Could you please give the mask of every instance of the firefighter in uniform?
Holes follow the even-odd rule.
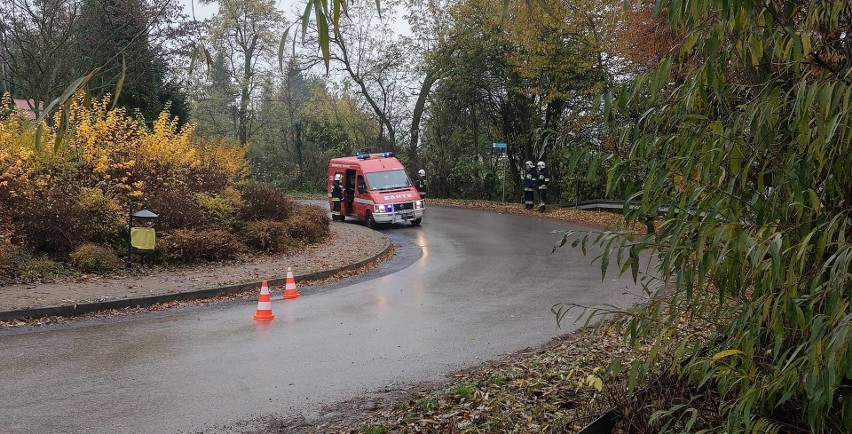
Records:
[[[340,182],[343,175],[339,174],[335,174],[333,183],[332,188],[330,194],[332,202],[332,221],[343,221],[341,213],[341,203],[343,194]]]
[[[418,179],[415,183],[419,194],[420,194],[421,198],[425,198],[426,194],[426,173],[424,169],[420,169],[418,172]]]
[[[525,209],[533,209],[536,184],[538,176],[535,167],[531,161],[525,161],[525,172],[523,180],[524,196],[524,201]]]
[[[547,185],[550,181],[549,175],[544,162],[540,160],[537,164],[537,180],[539,200],[538,212],[544,212],[545,208],[546,201]]]

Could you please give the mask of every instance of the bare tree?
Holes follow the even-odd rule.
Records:
[[[72,73],[74,61],[74,48],[77,41],[75,37],[75,26],[79,16],[81,0],[8,0],[0,3],[0,56],[5,74],[2,77],[4,90],[10,91],[14,96],[26,98],[32,110],[37,114],[40,109],[38,101],[49,101],[57,97],[72,80]]]
[[[418,155],[418,146],[420,135],[420,124],[428,107],[428,97],[440,74],[425,60],[436,41],[436,29],[445,25],[445,0],[406,0],[395,2],[383,2],[381,16],[373,4],[349,4],[349,19],[341,20],[340,26],[330,28],[330,59],[347,74],[380,124],[378,142],[385,148],[392,151],[405,150],[407,154],[409,165],[415,169],[421,165]],[[409,29],[402,28],[395,20],[403,16]],[[407,139],[408,143],[406,148],[400,148],[400,142]]]
[[[385,16],[381,18],[373,5],[365,4],[352,4],[349,10],[351,20],[342,21],[338,27],[332,29],[331,42],[333,49],[330,56],[331,60],[339,65],[354,83],[367,104],[377,118],[381,127],[377,141],[387,150],[396,151],[397,129],[401,121],[404,103],[406,98],[403,84],[406,77],[408,63],[403,39],[398,37],[393,38],[393,30],[388,17],[393,3],[385,3]]]
[[[211,38],[216,49],[225,55],[233,79],[237,84],[239,94],[237,136],[241,144],[247,143],[250,135],[250,125],[252,121],[249,110],[253,94],[258,93],[264,78],[271,71],[279,34],[282,29],[284,21],[273,0],[220,0],[218,14],[209,20]]]

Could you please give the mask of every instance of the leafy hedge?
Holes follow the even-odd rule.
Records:
[[[288,234],[291,238],[303,241],[308,244],[318,243],[327,237],[329,233],[329,220],[327,216],[327,212],[322,208],[314,205],[300,207],[287,223],[288,230]]]
[[[287,223],[271,220],[249,222],[243,238],[245,244],[259,251],[268,252],[283,252],[288,250],[290,239]]]
[[[178,229],[165,236],[164,240],[166,245],[166,255],[170,263],[183,264],[189,264],[204,261],[222,261],[236,258],[239,254],[244,252],[245,248],[233,234],[222,230],[205,230],[199,231],[184,229]]]
[[[277,191],[264,187],[249,187],[243,194],[243,200],[240,209],[240,213],[243,220],[249,221],[272,220],[284,221],[288,219],[293,212],[295,205],[291,199],[283,195],[277,193]]]
[[[114,249],[107,247],[94,244],[83,244],[69,255],[70,263],[77,269],[85,272],[104,273],[114,271],[119,268],[122,264],[121,260],[116,253]]]
[[[629,372],[631,390],[635,390],[660,367],[690,387],[696,402],[666,403],[642,402],[657,423],[648,431],[767,432],[852,432],[852,187],[852,54],[849,50],[849,24],[852,20],[852,5],[847,1],[724,2],[700,0],[691,2],[659,1],[656,5],[685,36],[681,49],[664,59],[656,69],[605,95],[603,106],[620,143],[631,151],[613,164],[608,181],[610,188],[640,167],[647,177],[629,193],[641,204],[627,213],[627,221],[640,223],[666,210],[656,230],[639,239],[612,232],[586,238],[604,249],[603,269],[611,251],[624,272],[640,273],[640,252],[647,249],[658,259],[656,271],[644,279],[649,302],[613,315],[627,342],[634,346],[653,341],[647,359],[623,363],[619,358],[609,367],[612,374]],[[697,406],[709,396],[722,417],[707,419]],[[698,331],[683,328],[685,319],[705,325]]]
[[[113,258],[123,253],[127,235],[126,222],[129,203],[137,210],[144,206],[160,215],[154,224],[160,240],[154,253],[148,257],[152,262],[180,264],[232,259],[244,252],[290,252],[306,243],[318,242],[328,233],[324,210],[304,211],[290,198],[278,191],[260,186],[246,187],[248,171],[244,147],[225,139],[200,139],[194,135],[194,125],[188,124],[179,129],[178,121],[165,112],[149,128],[120,109],[110,109],[109,99],[89,103],[79,96],[56,115],[51,125],[65,125],[61,130],[45,123],[41,125],[41,140],[37,142],[35,122],[23,119],[7,108],[10,101],[7,94],[0,109],[0,209],[9,210],[0,219],[0,231],[7,239],[0,249],[0,273],[17,278],[29,279],[17,264],[23,260],[35,264],[44,253],[86,272],[109,272],[117,267]]]
[[[15,245],[3,237],[0,237],[0,283],[23,281],[28,282],[54,278],[66,274],[67,270],[58,263],[43,256],[34,256],[25,249]]]

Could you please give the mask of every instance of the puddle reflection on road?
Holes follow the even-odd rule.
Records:
[[[262,321],[254,321],[255,323],[256,336],[257,336],[259,341],[266,341],[269,339],[270,333],[272,327],[272,323],[277,320],[264,320]]]

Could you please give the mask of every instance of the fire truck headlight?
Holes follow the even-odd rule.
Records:
[[[419,200],[414,202],[414,208],[417,209],[422,209],[424,206],[424,202],[423,200]]]
[[[377,213],[383,213],[384,211],[384,205],[374,205],[374,212]]]

